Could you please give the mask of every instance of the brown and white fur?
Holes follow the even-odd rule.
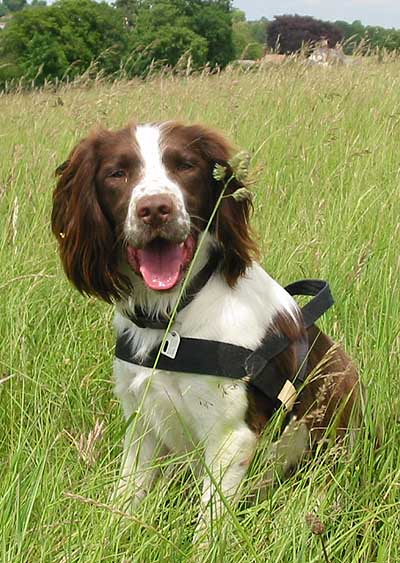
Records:
[[[130,125],[118,131],[98,130],[78,144],[58,173],[60,177],[55,191],[52,223],[66,274],[79,290],[116,304],[115,326],[117,333],[129,329],[138,357],[142,357],[163,339],[163,330],[137,327],[127,316],[139,304],[151,318],[170,313],[175,305],[185,271],[222,188],[222,182],[213,179],[215,163],[223,164],[230,171],[228,161],[232,154],[231,147],[219,133],[202,126],[166,122],[158,124]],[[158,477],[153,461],[155,455],[180,454],[201,447],[205,466],[202,502],[203,514],[213,498],[215,514],[219,514],[223,506],[215,489],[216,483],[226,497],[234,497],[253,457],[259,437],[272,414],[268,400],[245,382],[219,377],[156,371],[116,359],[114,365],[116,392],[127,420],[136,410],[141,412],[127,432],[120,489],[130,496],[135,507],[146,495]],[[266,273],[256,261],[257,250],[248,225],[251,206],[249,201],[228,197],[223,200],[210,232],[206,236],[193,270],[192,277],[206,264],[212,249],[221,252],[220,266],[190,304],[178,313],[174,328],[181,336],[216,340],[255,349],[268,331],[281,330],[294,340],[303,332],[298,305],[279,284]],[[333,422],[338,434],[344,433],[358,395],[358,376],[349,358],[314,326],[307,332],[311,346],[307,369],[309,375],[321,363],[317,376],[310,379],[294,405],[298,423],[277,453],[282,457],[284,470],[296,464]],[[181,263],[174,279],[167,282],[150,270],[143,279],[141,271],[146,250],[161,253],[164,243],[159,240],[167,241],[168,251],[179,254]],[[278,369],[294,370],[296,365],[295,350],[290,346],[275,361]],[[242,186],[235,180],[229,184],[228,194]]]

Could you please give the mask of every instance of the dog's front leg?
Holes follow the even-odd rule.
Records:
[[[140,502],[144,499],[152,488],[159,475],[160,472],[156,464],[156,457],[160,453],[157,448],[157,438],[153,430],[149,429],[146,425],[135,420],[127,429],[124,441],[124,448],[120,479],[117,491],[119,501],[124,507],[128,506],[131,510],[137,507]]]
[[[202,545],[208,544],[211,539],[212,524],[218,520],[224,515],[226,502],[237,500],[240,486],[253,457],[257,441],[255,435],[245,424],[228,435],[217,435],[213,433],[206,444],[205,451],[205,473],[201,503],[201,511],[194,538],[194,543],[201,541]]]

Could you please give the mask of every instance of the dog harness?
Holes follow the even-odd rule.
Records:
[[[133,348],[130,330],[128,328],[117,337],[115,354],[117,358],[136,365],[168,371],[224,377],[236,380],[243,380],[263,393],[268,399],[271,406],[271,414],[283,405],[289,413],[292,409],[298,393],[304,382],[307,371],[307,360],[309,345],[306,331],[301,339],[291,340],[283,334],[267,332],[260,345],[254,350],[218,341],[183,337],[173,330],[163,339],[163,350],[157,344],[141,361],[135,357],[137,351]],[[309,296],[313,297],[301,310],[304,329],[310,328],[334,303],[328,283],[322,280],[306,279],[289,284],[285,289],[291,296]],[[215,270],[215,265],[212,260],[196,277],[179,310],[184,309],[206,283]],[[294,346],[297,360],[297,367],[292,374],[282,373],[277,367],[273,359],[290,346]],[[138,327],[165,329],[170,319],[148,319],[141,310],[135,310],[134,315],[129,317]]]

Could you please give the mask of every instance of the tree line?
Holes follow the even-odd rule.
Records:
[[[90,0],[60,0],[50,5],[39,5],[15,11],[0,34],[0,52],[1,58],[0,81],[23,78],[39,84],[48,79],[74,77],[86,71],[95,60],[96,70],[108,74],[116,73],[122,69],[127,76],[143,75],[155,64],[175,66],[184,54],[190,54],[193,67],[201,67],[207,64],[224,66],[235,57],[232,33],[232,9],[230,0],[116,0],[114,5]]]
[[[260,59],[267,48],[279,53],[292,53],[325,37],[331,46],[345,39],[347,52],[351,54],[363,41],[373,47],[383,47],[389,50],[400,49],[400,31],[362,25],[359,21],[348,23],[343,21],[325,22],[309,17],[284,15],[275,17],[272,21],[262,18],[257,21],[247,21],[244,12],[233,8],[231,0],[117,0],[112,4],[90,0],[59,0],[49,5],[43,0],[34,0],[29,4],[24,0],[0,0],[0,16],[7,23],[0,33],[0,87],[8,81],[25,80],[40,86],[46,80],[59,80],[72,79],[92,68],[107,75],[144,76],[156,66],[173,66],[190,61],[191,68],[201,68],[208,64],[222,68],[235,58]]]

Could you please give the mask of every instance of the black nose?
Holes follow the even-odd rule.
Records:
[[[171,218],[175,209],[173,201],[169,196],[160,194],[161,195],[145,196],[139,199],[136,204],[136,215],[144,224],[156,227],[168,222]]]

